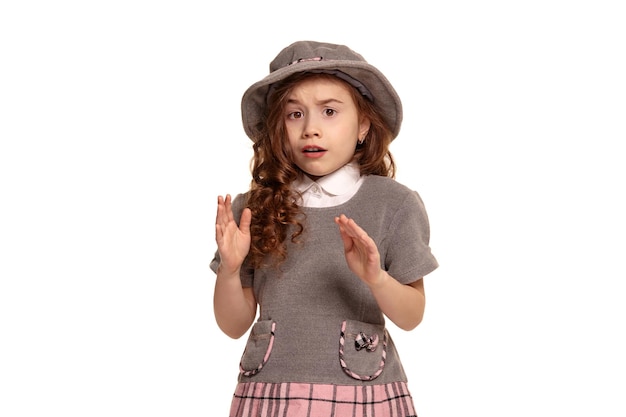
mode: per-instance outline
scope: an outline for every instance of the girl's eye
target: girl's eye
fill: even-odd
[[[329,108],[324,110],[324,114],[327,116],[332,116],[337,113],[336,112],[334,109],[332,109]]]
[[[288,118],[293,119],[298,119],[302,117],[302,112],[298,111],[295,111],[288,114]]]

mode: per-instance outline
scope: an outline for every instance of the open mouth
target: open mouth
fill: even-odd
[[[324,152],[327,150],[325,149],[320,147],[314,146],[308,146],[304,148],[303,149],[303,153],[319,153]]]

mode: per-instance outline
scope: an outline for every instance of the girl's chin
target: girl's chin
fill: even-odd
[[[338,168],[333,170],[325,171],[327,170],[312,170],[306,171],[301,169],[302,172],[313,181],[316,181],[323,177],[324,177],[333,173],[340,169],[341,167]]]
[[[313,181],[316,181],[325,176],[326,175],[315,175],[305,172],[305,175]]]

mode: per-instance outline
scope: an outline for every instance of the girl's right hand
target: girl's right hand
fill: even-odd
[[[226,197],[218,196],[218,203],[216,221],[216,240],[220,257],[220,268],[224,269],[231,272],[237,271],[241,266],[250,249],[251,238],[250,234],[251,212],[249,208],[245,208],[242,213],[238,227],[234,219],[232,208],[231,196],[226,194]]]

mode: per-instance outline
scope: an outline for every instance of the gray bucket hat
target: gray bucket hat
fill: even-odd
[[[329,73],[337,76],[348,82],[355,87],[365,96],[371,100],[381,112],[384,119],[393,133],[393,139],[399,134],[402,118],[402,106],[400,98],[391,84],[379,70],[365,61],[363,57],[346,46],[312,41],[298,41],[284,48],[270,64],[270,74],[247,89],[243,96],[241,105],[243,126],[247,135],[253,140],[256,127],[262,118],[267,104],[267,98],[272,84],[283,80],[293,74],[300,72],[316,72]]]

